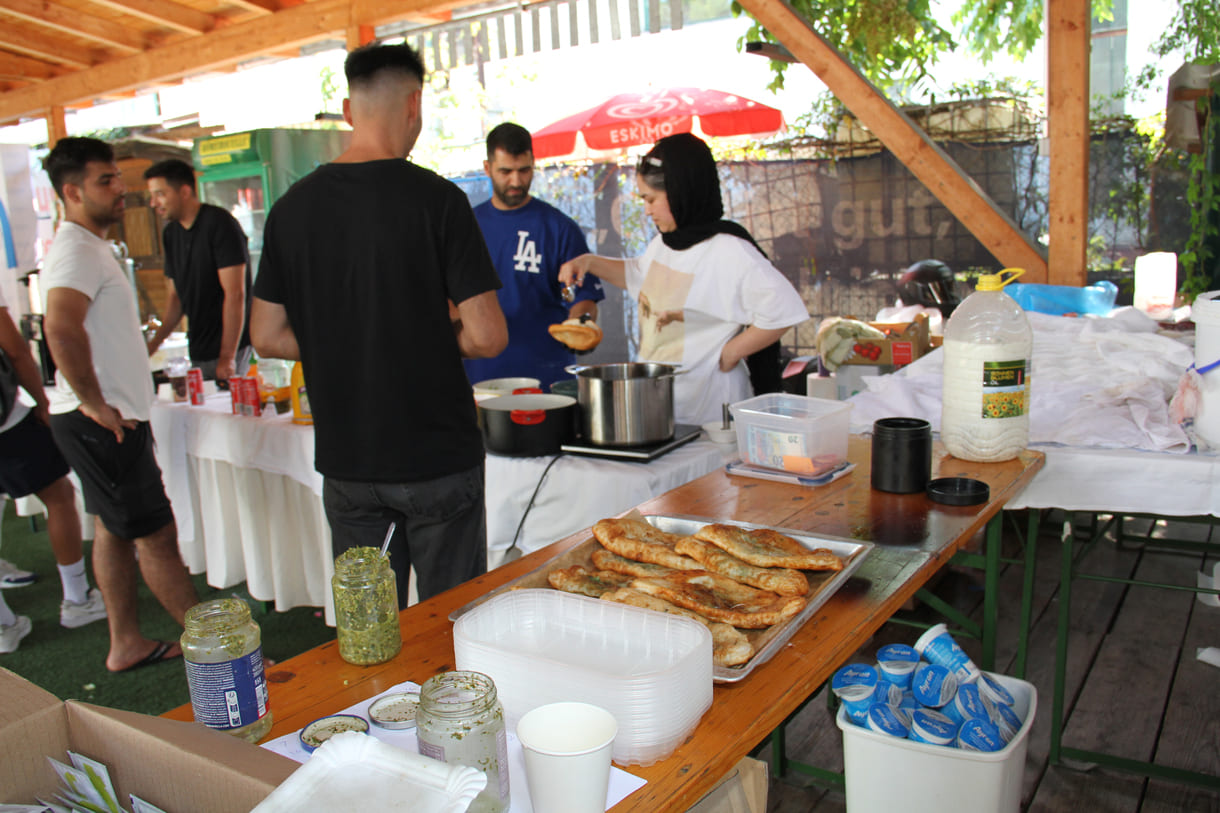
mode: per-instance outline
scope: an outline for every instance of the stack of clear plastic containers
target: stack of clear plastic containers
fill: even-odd
[[[689,619],[548,589],[521,589],[498,594],[459,618],[453,627],[456,668],[481,672],[493,678],[512,731],[522,715],[538,706],[558,701],[582,701],[609,709],[619,723],[612,758],[621,765],[648,765],[665,758],[691,733],[711,704],[713,684],[710,632],[702,625]]]

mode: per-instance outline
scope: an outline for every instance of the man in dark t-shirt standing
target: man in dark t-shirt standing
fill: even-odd
[[[275,203],[267,219],[251,318],[251,339],[260,355],[302,361],[315,429],[315,467],[324,477],[323,497],[335,556],[354,546],[380,546],[391,521],[398,525],[388,550],[397,579],[399,604],[406,607],[408,571],[414,566],[419,597],[424,600],[486,571],[486,514],[484,502],[484,450],[472,392],[460,359],[498,355],[507,343],[507,327],[495,293],[500,284],[466,196],[454,184],[405,160],[420,134],[424,66],[409,45],[366,46],[349,53],[344,67],[350,87],[343,114],[353,128],[349,149],[297,183]],[[454,303],[458,321],[450,320],[450,303]]]
[[[167,299],[165,318],[149,343],[149,354],[154,353],[185,314],[188,319],[189,354],[193,365],[202,369],[205,378],[223,381],[246,372],[251,355],[248,331],[249,295],[251,280],[247,236],[236,219],[225,209],[199,201],[193,168],[183,160],[169,159],[154,164],[144,172],[154,208],[165,223],[163,237],[166,257]]]

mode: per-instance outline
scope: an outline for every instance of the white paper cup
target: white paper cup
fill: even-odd
[[[606,810],[607,792],[613,743],[618,727],[613,714],[597,706],[578,702],[560,702],[537,707],[523,716],[517,725],[517,735],[523,747],[527,783],[534,813],[602,813]]]

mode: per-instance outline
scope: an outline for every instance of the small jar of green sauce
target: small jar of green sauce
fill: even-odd
[[[387,556],[374,547],[356,547],[343,552],[335,561],[332,583],[339,652],[344,660],[355,665],[371,665],[388,661],[400,651],[402,643],[395,576]]]

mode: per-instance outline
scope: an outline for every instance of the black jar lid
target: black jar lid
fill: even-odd
[[[957,506],[965,506],[981,504],[987,502],[989,498],[989,487],[987,483],[975,479],[960,477],[948,477],[931,480],[926,487],[926,495],[933,501],[941,504]]]

